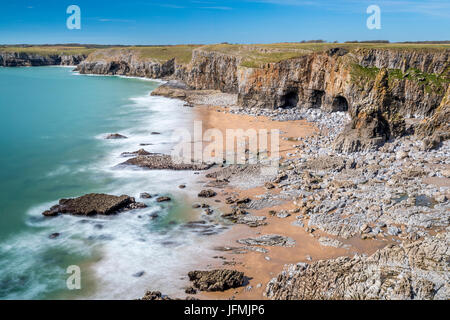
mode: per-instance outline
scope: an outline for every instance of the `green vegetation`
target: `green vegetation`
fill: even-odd
[[[34,53],[43,55],[62,54],[88,54],[93,53],[92,57],[100,57],[106,60],[113,56],[129,51],[137,52],[138,56],[147,61],[147,59],[162,62],[175,58],[178,64],[185,64],[189,63],[192,57],[192,51],[197,48],[202,47],[202,50],[233,55],[241,59],[241,65],[245,67],[254,68],[260,68],[267,64],[300,57],[312,53],[325,51],[329,49],[338,47],[343,48],[349,51],[379,49],[401,50],[432,51],[450,50],[450,44],[444,43],[431,44],[427,43],[341,43],[310,42],[301,43],[293,43],[253,44],[232,44],[196,45],[139,46],[115,46],[93,45],[83,45],[79,44],[30,46],[26,45],[22,46],[0,46],[0,51]],[[367,77],[371,78],[375,75],[377,70],[372,68],[366,70],[362,67],[353,71],[357,77]]]
[[[370,80],[374,80],[380,70],[379,68],[375,67],[364,67],[360,65],[355,63],[356,64],[352,64],[351,69],[351,78],[353,82],[356,82]]]
[[[338,47],[343,48],[349,51],[357,50],[372,49],[410,50],[431,51],[450,50],[450,44],[403,43],[319,43],[314,42],[310,43],[289,43],[257,44],[246,45],[236,44],[218,44],[205,46],[201,49],[208,51],[217,52],[234,55],[241,58],[241,65],[245,67],[254,68],[260,68],[268,63],[275,63],[284,60],[300,57],[307,54],[325,51],[329,49]]]
[[[396,80],[401,80],[406,79],[418,82],[424,85],[425,92],[429,93],[436,92],[440,94],[444,94],[445,92],[446,85],[450,83],[450,79],[449,74],[450,67],[448,67],[445,73],[441,75],[430,73],[426,73],[414,68],[409,69],[404,73],[398,69],[393,69],[389,70],[389,81],[390,83]]]
[[[166,61],[174,58],[178,64],[186,64],[190,62],[192,58],[192,51],[196,48],[201,47],[198,45],[179,45],[175,46],[166,46],[144,47],[134,47],[130,49],[137,51],[142,58],[147,59],[153,59],[159,61]]]
[[[396,80],[408,80],[417,82],[424,85],[425,92],[430,93],[435,92],[441,94],[445,93],[446,85],[450,83],[450,68],[449,66],[442,75],[422,72],[420,70],[412,68],[403,73],[400,69],[388,69],[388,81],[391,86]],[[380,70],[378,67],[364,67],[356,63],[352,64],[351,73],[351,81],[358,84],[366,83],[369,81],[374,81]]]
[[[70,55],[80,55],[84,54],[87,55],[95,51],[95,48],[90,48],[83,46],[0,46],[0,52],[12,52],[32,54],[37,54],[43,56],[48,56],[65,54]]]
[[[87,59],[94,60],[100,58],[106,60],[112,59],[113,57],[124,54],[135,54],[139,58],[143,60],[148,60],[160,62],[165,62],[174,58],[178,64],[186,64],[190,62],[192,58],[192,51],[196,48],[201,47],[198,45],[177,45],[175,46],[144,46],[122,47],[113,47],[96,51]]]

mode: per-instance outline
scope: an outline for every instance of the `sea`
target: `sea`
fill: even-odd
[[[161,82],[155,80],[109,76],[80,75],[71,67],[21,67],[0,69],[0,299],[134,299],[142,297],[147,290],[157,290],[169,295],[180,296],[187,284],[186,273],[208,255],[208,240],[182,226],[196,217],[190,206],[190,193],[197,176],[194,172],[178,171],[144,170],[118,165],[126,160],[122,153],[135,151],[142,148],[150,152],[169,153],[174,147],[173,131],[178,128],[188,126],[194,121],[191,109],[184,107],[182,101],[149,95]],[[127,194],[149,205],[145,209],[129,211],[110,216],[83,217],[63,215],[53,218],[44,218],[41,213],[62,199],[93,193]],[[155,201],[155,195],[168,195],[173,201],[159,204]],[[129,138],[116,140],[104,139],[109,133],[119,133]],[[79,286],[73,287],[73,270],[79,270]],[[138,199],[142,191],[154,195],[152,199]],[[179,184],[186,184],[189,188],[179,189]],[[57,232],[59,237],[50,237]]]

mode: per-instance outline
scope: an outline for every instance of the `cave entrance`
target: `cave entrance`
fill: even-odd
[[[282,101],[283,103],[281,107],[282,108],[292,108],[297,106],[299,100],[298,93],[296,92],[289,92],[282,97]]]
[[[310,100],[311,106],[309,107],[314,108],[321,108],[323,101],[323,97],[324,99],[325,92],[321,90],[312,90]]]
[[[338,96],[334,98],[332,104],[332,110],[333,112],[340,111],[344,111],[344,112],[348,111],[348,103],[346,98],[342,96]]]

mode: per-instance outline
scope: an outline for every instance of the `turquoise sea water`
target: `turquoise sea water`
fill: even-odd
[[[147,171],[114,168],[125,159],[119,155],[125,151],[137,151],[144,142],[146,150],[153,152],[168,152],[171,148],[171,130],[189,123],[191,116],[179,101],[149,96],[149,92],[158,86],[158,82],[116,77],[86,76],[75,74],[70,68],[54,67],[36,67],[32,68],[0,68],[0,205],[0,299],[97,298],[139,298],[147,288],[176,293],[182,288],[184,282],[171,275],[191,266],[202,254],[201,241],[177,229],[177,223],[187,219],[181,194],[174,194],[176,201],[170,204],[159,204],[147,199],[148,208],[111,217],[84,218],[68,216],[46,219],[40,213],[63,197],[73,197],[92,192],[100,192],[138,196],[140,192],[171,194],[180,183],[188,183],[195,178],[192,173]],[[66,289],[66,270],[69,265],[79,265],[82,271],[82,289],[71,291]],[[129,136],[124,140],[104,140],[106,134],[117,132]],[[48,238],[55,231],[62,235],[55,239]],[[160,217],[155,221],[149,218],[155,211]],[[161,135],[151,135],[155,130]]]

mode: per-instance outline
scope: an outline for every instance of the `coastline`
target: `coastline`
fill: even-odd
[[[211,247],[217,251],[216,262],[211,264],[199,264],[198,270],[227,269],[243,271],[248,280],[243,287],[227,290],[223,292],[199,292],[194,297],[202,299],[241,299],[248,300],[267,299],[268,285],[287,266],[301,262],[308,264],[324,261],[333,261],[338,258],[370,257],[381,250],[388,251],[405,241],[427,239],[428,232],[413,236],[402,226],[400,233],[391,233],[390,229],[398,228],[393,226],[386,232],[373,233],[376,226],[358,227],[362,230],[350,236],[338,236],[326,231],[328,227],[309,227],[307,220],[302,222],[304,209],[295,196],[289,196],[279,204],[273,204],[258,209],[248,208],[248,212],[253,216],[264,217],[266,225],[251,228],[246,225],[235,225],[227,232],[213,236]],[[302,149],[324,139],[328,141],[333,140],[337,133],[333,131],[333,126],[323,126],[321,120],[317,123],[302,120],[286,121],[277,121],[264,116],[259,111],[254,114],[233,110],[233,106],[217,104],[217,92],[205,91],[206,98],[209,94],[216,104],[210,105],[204,95],[201,99],[202,91],[187,92],[183,100],[192,105],[194,113],[198,110],[196,120],[208,120],[206,127],[225,128],[243,128],[276,127],[284,133],[280,136],[282,143],[280,154],[283,160],[282,166],[289,162],[293,155],[288,151],[297,150],[302,154]],[[214,199],[220,201],[219,211],[223,213],[229,212],[237,206],[224,204],[231,195],[240,199],[249,198],[256,203],[262,196],[276,198],[279,193],[287,191],[281,185],[267,191],[260,182],[257,187],[233,181],[235,185],[212,189],[219,193]],[[265,234],[274,234],[286,236],[294,240],[296,244],[292,247],[258,246],[248,250],[237,242],[242,239],[258,237]],[[206,178],[207,174],[218,170],[215,168],[201,174],[198,179],[206,185],[215,179]],[[291,138],[305,141],[313,137],[306,146],[298,148]],[[290,213],[286,219],[271,215],[271,210]],[[430,228],[429,235],[446,232],[437,225]],[[445,177],[437,180],[448,190],[449,179]],[[443,164],[434,169],[443,170],[450,168],[450,164]],[[172,96],[174,92],[165,88],[162,95]],[[334,126],[343,124],[338,121]],[[179,92],[175,92],[175,96],[179,96]],[[429,183],[426,178],[423,183]]]
[[[345,114],[338,113],[327,115],[314,110],[289,111],[243,110],[235,105],[236,96],[212,90],[192,90],[185,93],[184,97],[169,92],[168,97],[178,99],[177,107],[185,109],[192,117],[191,122],[201,120],[206,128],[217,128],[221,131],[232,128],[276,128],[281,130],[280,140],[281,170],[279,177],[273,177],[275,188],[267,190],[263,187],[264,181],[249,183],[249,177],[233,173],[232,183],[221,188],[207,187],[217,191],[218,196],[205,200],[197,198],[196,194],[216,178],[207,178],[207,174],[223,170],[219,166],[197,174],[190,172],[193,182],[183,191],[188,193],[187,202],[198,203],[208,203],[215,214],[212,218],[201,209],[192,209],[193,218],[197,217],[217,223],[217,216],[236,208],[236,204],[225,204],[230,196],[240,199],[249,197],[252,201],[249,208],[243,207],[253,216],[264,217],[267,225],[253,227],[243,224],[235,225],[228,223],[229,230],[203,237],[209,257],[203,254],[194,265],[184,268],[186,274],[180,274],[178,285],[172,292],[162,292],[176,298],[185,298],[186,294],[181,293],[181,284],[190,286],[186,276],[189,269],[208,270],[216,268],[243,271],[249,282],[243,287],[222,292],[201,292],[191,297],[203,299],[265,299],[268,291],[268,284],[282,271],[285,265],[301,262],[311,264],[320,261],[330,261],[338,257],[370,256],[382,248],[425,239],[447,232],[445,228],[445,210],[448,206],[449,177],[445,175],[450,165],[444,158],[450,148],[446,143],[440,151],[426,154],[419,150],[416,142],[407,138],[398,142],[389,142],[382,151],[360,153],[345,160],[342,168],[336,169],[334,162],[342,158],[342,154],[334,154],[329,148],[330,143],[346,121]],[[381,215],[375,214],[375,220],[368,216],[359,216],[342,229],[334,230],[333,221],[322,220],[311,222],[317,215],[311,214],[312,203],[316,206],[353,191],[335,192],[341,186],[333,186],[335,178],[347,188],[362,191],[359,186],[369,183],[365,181],[353,184],[342,179],[339,174],[348,171],[359,179],[375,167],[379,155],[384,167],[377,168],[373,176],[367,179],[370,183],[367,196],[376,195],[380,182],[385,183],[392,195],[388,200],[386,209],[401,210],[400,205],[418,208],[417,201],[404,198],[396,200],[403,188],[409,194],[423,193],[437,201],[436,206],[425,206],[424,212],[418,212],[410,217],[388,215],[388,225],[379,226]],[[245,247],[237,243],[238,240],[258,237],[263,234],[276,234],[286,236],[296,241],[293,247],[257,245],[250,250],[234,250]],[[426,173],[417,175],[414,160],[418,157],[421,162],[430,164],[437,161],[433,166],[424,166]],[[422,190],[413,187],[423,177],[426,184],[441,186],[441,192],[432,187]],[[402,170],[387,173],[391,175],[386,180],[386,164],[393,160]],[[138,279],[140,289],[145,287],[149,290],[160,290],[157,283],[149,287],[145,279]],[[388,180],[401,175],[406,185],[392,186]],[[314,184],[315,188],[307,195],[299,193],[306,182]],[[371,214],[378,202],[376,198],[364,208]],[[287,217],[272,216],[269,211],[290,213]],[[319,194],[324,192],[328,199],[315,198],[314,190]],[[428,213],[435,220],[425,223],[421,222]],[[315,163],[316,157],[325,157],[325,163]],[[330,217],[340,210],[335,208],[329,211]],[[303,171],[310,171],[311,176],[302,177]],[[138,171],[128,171],[121,174],[133,175]],[[365,204],[368,200],[364,198],[355,198]],[[266,198],[274,202],[265,205]],[[342,214],[341,219],[345,222],[347,217]],[[324,178],[322,182],[310,182]],[[262,204],[263,208],[251,207]],[[214,250],[221,246],[223,250]],[[369,223],[362,225],[366,219]]]

